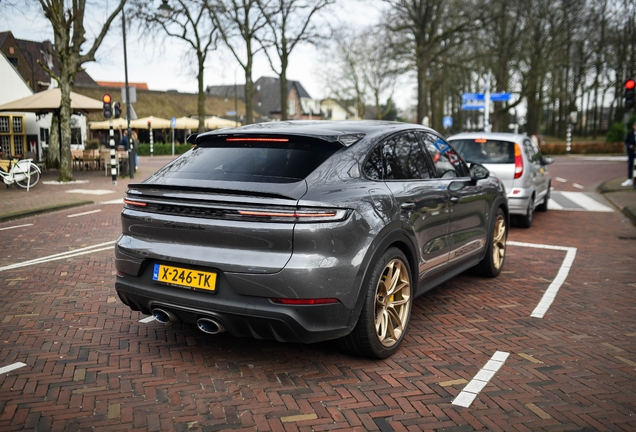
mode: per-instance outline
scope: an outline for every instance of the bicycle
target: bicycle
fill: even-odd
[[[32,162],[32,159],[14,159],[9,162],[8,172],[4,167],[0,166],[0,175],[4,183],[9,187],[14,183],[21,188],[28,190],[39,182],[41,172],[38,166]]]

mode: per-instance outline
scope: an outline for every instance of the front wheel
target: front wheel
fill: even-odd
[[[363,287],[366,291],[365,301],[358,321],[354,329],[351,333],[340,340],[341,345],[348,351],[358,355],[376,358],[385,358],[393,354],[398,348],[404,337],[410,316],[414,291],[411,281],[411,271],[408,261],[403,253],[397,248],[390,248],[382,255],[373,268],[371,276]]]
[[[29,170],[29,174],[25,176],[25,178],[21,180],[16,180],[15,182],[18,186],[22,188],[33,187],[39,182],[40,177],[40,173],[38,169],[35,165],[31,165]]]
[[[499,275],[504,264],[507,238],[507,227],[505,215],[502,209],[498,208],[494,224],[487,247],[486,255],[478,265],[474,269],[476,274],[486,277],[495,277]]]

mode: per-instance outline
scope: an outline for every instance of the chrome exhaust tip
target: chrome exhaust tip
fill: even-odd
[[[205,333],[210,334],[217,334],[226,331],[225,327],[220,323],[212,319],[208,318],[199,318],[197,321],[197,325],[200,330]]]
[[[179,321],[179,318],[173,313],[169,311],[160,308],[156,308],[152,310],[152,314],[156,321],[161,323],[166,324]]]

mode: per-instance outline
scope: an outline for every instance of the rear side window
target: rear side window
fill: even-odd
[[[514,163],[514,143],[509,141],[494,140],[490,140],[483,138],[478,138],[474,139],[453,140],[452,144],[461,156],[467,161],[472,163],[501,164],[509,164]]]
[[[390,138],[385,141],[382,147],[383,157],[386,163],[385,170],[385,180],[425,179],[431,178],[425,156],[414,133],[410,132],[398,135]]]
[[[198,180],[211,180],[249,182],[288,183],[302,180],[342,147],[338,144],[307,138],[290,138],[288,142],[246,141],[231,142],[219,141],[212,143],[202,143],[157,173],[158,176]]]

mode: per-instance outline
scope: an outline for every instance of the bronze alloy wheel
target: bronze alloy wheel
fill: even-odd
[[[499,270],[503,264],[505,255],[505,251],[507,238],[507,233],[505,220],[503,214],[498,214],[493,232],[493,246],[492,250],[493,258],[493,265],[495,269]]]
[[[408,320],[410,311],[411,287],[409,272],[405,264],[399,259],[392,259],[384,268],[376,289],[375,300],[375,325],[377,337],[383,346],[390,347],[396,344],[401,338]]]

